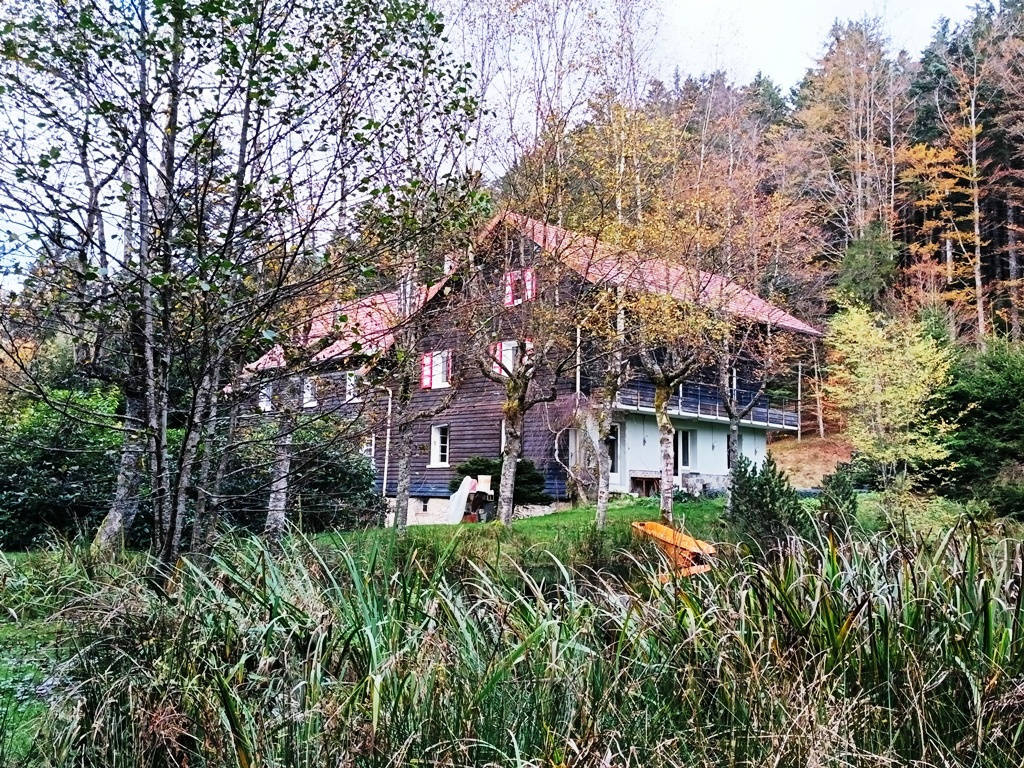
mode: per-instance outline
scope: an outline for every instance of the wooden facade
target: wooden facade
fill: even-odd
[[[394,418],[407,419],[407,434],[411,437],[410,496],[415,499],[446,499],[456,466],[473,457],[497,458],[502,451],[505,392],[502,383],[482,373],[480,348],[466,349],[456,328],[466,294],[452,277],[452,290],[425,292],[428,298],[421,310],[418,351],[426,377],[431,353],[442,355],[430,370],[450,382],[450,386],[419,386],[412,393],[409,405],[400,417],[388,406],[395,394],[381,387],[365,391],[353,402],[342,371],[318,374],[316,407],[335,410],[366,423],[366,449],[374,461],[380,492],[393,497],[398,482]],[[577,271],[557,269],[545,271],[537,258],[544,253],[542,245],[514,228],[496,228],[483,245],[476,270],[490,294],[488,303],[505,309],[495,322],[495,341],[520,338],[527,313],[543,302],[576,301],[594,288]],[[538,383],[551,397],[530,409],[525,418],[523,456],[533,462],[546,480],[546,491],[557,500],[565,499],[571,490],[566,466],[579,438],[572,430],[577,404],[589,395],[594,375],[584,366],[562,367],[558,375],[538,369]],[[716,480],[727,474],[722,437],[727,417],[716,387],[706,379],[682,383],[672,395],[668,409],[695,455],[679,471],[677,482]],[[657,476],[659,465],[648,445],[657,431],[653,418],[654,386],[637,371],[617,392],[613,419],[619,431],[622,473],[612,481],[613,490],[634,492],[648,488],[642,481]],[[763,456],[767,431],[797,429],[797,403],[761,395],[741,428],[747,438],[743,450],[753,459]],[[565,328],[567,347],[577,347],[576,328]],[[522,300],[509,303],[510,284],[522,291]],[[737,384],[743,400],[743,381]],[[443,457],[438,453],[443,438]]]

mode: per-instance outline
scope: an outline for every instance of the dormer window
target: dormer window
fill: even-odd
[[[516,270],[505,271],[503,278],[503,289],[504,293],[503,302],[504,306],[509,307],[516,306],[525,302],[533,301],[536,297],[536,271],[532,268]]]
[[[421,357],[421,373],[420,384],[422,389],[438,389],[450,387],[452,367],[452,355],[451,350],[426,352]]]
[[[505,340],[491,345],[490,352],[492,359],[492,371],[498,375],[507,376],[518,368],[520,362],[531,362],[533,353],[533,344],[532,340],[526,340],[521,343],[515,340]]]

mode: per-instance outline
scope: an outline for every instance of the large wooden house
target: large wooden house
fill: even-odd
[[[411,440],[409,523],[438,521],[447,512],[454,467],[471,457],[499,457],[505,441],[505,391],[501,371],[514,365],[516,354],[530,353],[530,339],[516,338],[517,317],[546,301],[587,300],[588,292],[612,289],[625,296],[648,292],[666,293],[684,302],[718,301],[729,313],[791,333],[818,336],[816,329],[720,276],[618,250],[594,239],[511,212],[495,217],[476,238],[475,265],[489,289],[496,314],[508,315],[487,342],[485,355],[463,343],[464,334],[452,331],[466,293],[460,289],[462,265],[446,262],[445,273],[434,283],[330,305],[308,323],[301,343],[314,350],[315,371],[290,389],[306,408],[345,408],[355,418],[364,415],[368,425],[364,447],[374,463],[381,493],[393,498],[397,484],[394,393],[381,386],[371,389],[359,378],[366,370],[351,362],[355,358],[385,360],[401,321],[415,311],[421,319],[417,355],[418,381],[401,432]],[[523,453],[544,475],[547,493],[557,500],[567,500],[587,478],[585,441],[577,426],[577,413],[587,402],[597,379],[581,350],[580,329],[566,326],[567,348],[576,350],[574,359],[543,375],[546,398],[528,411],[523,428]],[[726,444],[729,425],[716,386],[699,378],[677,386],[668,405],[675,428],[674,465],[676,486],[696,490],[722,487],[729,472]],[[657,491],[660,475],[659,433],[654,414],[654,386],[635,369],[618,386],[607,444],[612,492],[648,494]],[[741,452],[756,463],[764,458],[768,432],[797,430],[799,413],[795,401],[760,396],[740,429]],[[287,368],[281,347],[274,348],[248,369],[250,376]],[[257,411],[274,408],[268,384],[257,397]],[[331,335],[339,317],[345,317],[345,332]],[[740,375],[733,385],[742,393],[745,385]],[[494,357],[489,371],[486,354]]]

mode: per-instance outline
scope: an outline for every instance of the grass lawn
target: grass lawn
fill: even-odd
[[[26,757],[34,736],[36,720],[43,715],[46,705],[37,691],[52,664],[51,653],[54,633],[41,622],[36,621],[20,624],[9,622],[5,619],[0,620],[0,765],[16,765]]]
[[[471,561],[507,570],[519,567],[529,571],[543,570],[552,566],[551,556],[570,566],[611,566],[622,561],[618,554],[621,550],[639,551],[644,543],[636,541],[629,524],[634,521],[657,520],[659,516],[657,499],[615,499],[610,505],[605,535],[597,536],[593,525],[595,510],[593,506],[585,506],[541,516],[517,520],[508,526],[492,523],[457,525],[426,525],[409,527],[406,536],[398,540],[393,529],[368,529],[360,531],[317,535],[314,541],[326,548],[343,548],[355,553],[381,551],[393,556],[415,556],[425,565],[432,565],[442,559],[457,566]],[[674,514],[687,532],[699,538],[718,540],[728,533],[720,520],[722,499],[705,499],[675,504]]]

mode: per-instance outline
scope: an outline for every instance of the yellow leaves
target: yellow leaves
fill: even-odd
[[[668,295],[660,293],[645,293],[636,296],[628,308],[629,317],[636,338],[647,348],[666,347],[670,348],[691,347],[695,349],[704,348],[724,338],[730,330],[727,322],[693,303],[683,303]]]
[[[924,335],[920,327],[904,319],[886,319],[861,307],[848,307],[833,318],[828,337],[831,373],[825,389],[846,417],[848,437],[858,451],[868,458],[889,467],[912,466],[944,458],[948,452],[944,438],[951,428],[937,416],[940,392],[949,382],[951,359],[949,351],[933,339]]]

